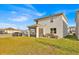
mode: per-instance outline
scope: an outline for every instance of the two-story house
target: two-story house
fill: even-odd
[[[51,16],[43,17],[45,18],[40,18],[35,20],[36,24],[31,26],[28,26],[29,30],[28,31],[28,36],[32,36],[30,35],[33,34],[37,37],[42,37],[42,36],[47,34],[50,33],[50,34],[53,33],[53,34],[59,36],[57,37],[62,38],[67,35],[68,35],[68,28],[67,23],[67,19],[63,13],[59,13],[61,14],[56,14]],[[32,29],[32,32],[35,32],[33,33],[31,33],[31,32]]]

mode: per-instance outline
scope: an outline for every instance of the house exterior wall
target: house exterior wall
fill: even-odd
[[[63,38],[64,35],[65,37],[68,33],[67,28],[67,24],[65,20],[64,21],[65,17],[64,19],[62,15],[60,16],[55,16],[44,18],[40,20],[38,20],[38,24],[40,25],[39,28],[43,28],[44,35],[48,33],[50,33],[50,28],[56,28],[57,31],[56,35],[58,35],[58,37]],[[53,22],[49,22],[52,20],[53,20]]]
[[[20,32],[22,31],[10,30],[5,30],[5,32],[9,33]]]
[[[79,10],[76,14],[76,35],[79,40]]]
[[[63,21],[62,19],[63,25],[63,37],[68,35],[68,24],[66,20],[65,22],[65,19],[62,15],[62,17]]]

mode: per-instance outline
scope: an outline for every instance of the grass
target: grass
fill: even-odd
[[[70,40],[66,40],[62,39],[56,40],[57,39],[50,40],[46,39],[48,40],[43,40],[41,39],[37,41],[43,44],[48,45],[57,49],[59,49],[55,51],[57,52],[54,51],[55,54],[66,54],[68,55],[73,54],[71,55],[75,54],[79,54],[79,50],[78,45],[79,47],[79,41]],[[53,55],[53,52],[52,53]]]
[[[70,35],[63,37],[66,39],[74,40],[78,40],[76,36],[74,35]]]
[[[7,55],[5,54],[10,55],[50,55],[48,54],[53,55],[63,55],[61,54],[68,55],[74,55],[72,54],[77,55],[79,54],[79,41],[74,39],[77,39],[72,37],[70,38],[66,37],[62,39],[48,38],[40,38],[26,37],[6,37],[4,38],[0,38],[0,54],[3,55]]]

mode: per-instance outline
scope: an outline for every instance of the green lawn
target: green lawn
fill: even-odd
[[[77,38],[71,38],[73,39],[69,38],[70,39],[66,38],[61,39],[49,38],[40,38],[26,37],[6,37],[4,38],[0,38],[0,54],[8,54],[8,55],[12,54],[13,55],[14,54],[15,55],[19,54],[17,55],[28,55],[26,54],[33,55],[37,55],[35,54],[39,55],[42,54],[43,55],[47,55],[52,54],[50,55],[54,54],[53,55],[57,54],[55,55],[59,54],[57,55],[68,54],[66,55],[73,54],[79,54],[79,41],[77,40],[75,39]]]

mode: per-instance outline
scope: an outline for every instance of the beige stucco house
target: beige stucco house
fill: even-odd
[[[67,23],[67,19],[63,13],[59,13],[61,14],[56,14],[51,16],[43,17],[45,18],[40,18],[35,20],[36,24],[31,26],[28,26],[28,30],[29,28],[28,32],[28,36],[31,36],[30,32],[31,33],[30,29],[31,30],[32,29],[33,30],[34,28],[35,32],[33,33],[32,33],[33,35],[34,33],[37,38],[39,37],[43,37],[41,36],[45,35],[49,33],[54,33],[52,34],[59,36],[57,37],[62,38],[67,35],[68,35],[68,28]]]
[[[76,26],[69,26],[68,29],[68,35],[74,35],[76,32]]]
[[[20,32],[22,31],[17,29],[11,28],[3,28],[5,29],[0,29],[0,32],[2,32],[6,33],[11,34],[15,32]]]
[[[22,31],[17,29],[11,28],[5,28],[5,30],[4,28],[5,32],[9,33],[20,32]]]
[[[76,14],[76,35],[79,40],[79,11],[77,11]]]

